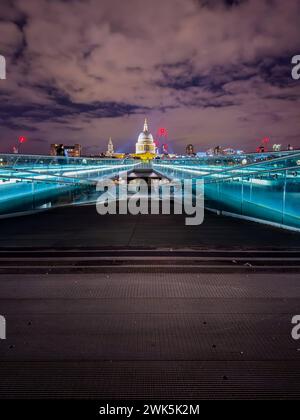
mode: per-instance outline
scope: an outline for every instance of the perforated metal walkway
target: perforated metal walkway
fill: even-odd
[[[255,224],[209,215],[204,225],[196,229],[185,228],[182,218],[168,216],[99,218],[94,208],[83,207],[71,209],[58,209],[48,213],[0,221],[0,314],[7,318],[7,340],[0,340],[0,398],[59,398],[139,399],[270,398],[300,398],[300,342],[292,340],[292,316],[300,314],[300,238],[297,234]]]
[[[0,275],[0,309],[7,316],[8,340],[0,342],[0,397],[95,398],[146,398],[179,398],[183,399],[222,398],[300,398],[300,343],[291,339],[291,318],[300,311],[300,283],[298,274],[187,274],[143,274],[137,273],[49,275]]]

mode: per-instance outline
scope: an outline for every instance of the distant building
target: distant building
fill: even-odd
[[[223,150],[220,146],[216,146],[214,149],[214,150],[213,154],[216,155],[221,155],[223,154]]]
[[[65,145],[61,144],[51,144],[50,155],[53,156],[57,156],[58,154],[58,152],[56,152],[62,148],[63,148],[66,153],[67,156],[72,157],[80,157],[82,152],[82,147],[80,144],[76,144],[72,146]]]
[[[168,155],[169,154],[168,149],[168,145],[167,144],[163,144],[162,151],[163,155]]]
[[[112,157],[114,154],[114,146],[112,140],[112,138],[109,138],[108,147],[106,154],[106,157]]]
[[[281,150],[282,145],[280,144],[274,144],[273,147],[273,151],[276,152],[280,152]]]
[[[209,156],[213,156],[214,154],[214,149],[213,148],[209,148],[211,149],[207,150],[206,155]]]
[[[236,154],[236,150],[232,148],[227,148],[223,150],[223,154],[226,155],[234,155]]]
[[[186,155],[190,156],[194,156],[195,154],[194,150],[194,146],[191,144],[189,144],[186,148]]]

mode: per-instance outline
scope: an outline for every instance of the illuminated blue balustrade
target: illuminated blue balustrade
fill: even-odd
[[[205,184],[205,206],[210,209],[233,215],[254,219],[287,227],[300,229],[300,153],[295,153],[273,158],[248,164],[249,160],[245,156],[244,165],[229,166],[223,163],[217,167],[207,165],[203,162],[191,161],[184,161],[182,165],[174,164],[170,161],[159,161],[154,164],[154,169],[171,178],[186,179],[203,179]]]
[[[206,208],[242,217],[251,218],[292,228],[300,229],[300,153],[282,153],[241,155],[237,156],[216,156],[200,158],[191,158],[162,159],[144,163],[130,159],[96,159],[14,155],[0,155],[0,215],[68,204],[92,202],[97,199],[96,185],[98,180],[115,177],[121,172],[127,172],[135,168],[153,169],[171,179],[203,179],[205,186],[205,202]]]
[[[77,158],[71,159],[62,157],[56,158],[44,156],[0,155],[0,215],[37,210],[46,207],[52,207],[77,203],[83,203],[93,199],[96,195],[96,190],[97,182],[102,179],[111,178],[123,171],[127,171],[136,166],[136,161],[127,159],[122,161],[114,159],[85,159]]]

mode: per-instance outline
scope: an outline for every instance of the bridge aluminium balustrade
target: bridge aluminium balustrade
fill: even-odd
[[[104,165],[118,165],[121,161],[117,159],[103,158],[96,158],[74,157],[55,156],[35,155],[8,154],[0,154],[0,166],[13,167],[28,166],[32,168],[35,167],[43,167],[60,164],[65,166],[68,165],[74,165],[78,167],[80,166],[93,165],[103,166]],[[124,161],[132,163],[132,160],[124,159]]]
[[[78,159],[39,157],[18,156],[17,157],[9,155],[9,160],[6,155],[1,155],[0,160],[0,215],[8,215],[16,213],[38,210],[44,208],[83,202],[88,201],[90,196],[95,195],[97,182],[102,179],[114,177],[122,171],[128,171],[134,167],[135,163],[127,161],[123,162],[116,160],[112,162],[104,159],[99,160],[85,159]]]
[[[96,184],[98,180],[117,176],[121,172],[128,172],[133,169],[153,169],[170,179],[203,179],[205,186],[205,204],[206,208],[225,214],[254,220],[300,231],[300,152],[295,153],[247,155],[243,156],[243,162],[248,164],[240,165],[241,157],[189,159],[179,158],[172,160],[162,160],[143,163],[128,159],[95,159],[18,155],[0,155],[0,215],[31,210],[37,210],[43,207],[62,205],[81,202],[88,202],[90,197],[96,192]]]
[[[177,178],[203,179],[205,184],[205,208],[216,211],[220,214],[228,215],[256,221],[298,231],[300,232],[300,153],[295,153],[287,156],[243,166],[223,167],[217,171],[207,168],[203,171],[203,166],[192,165],[189,167],[164,163],[154,164],[154,168],[170,177]]]

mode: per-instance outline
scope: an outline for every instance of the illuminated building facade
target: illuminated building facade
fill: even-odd
[[[69,157],[81,157],[82,147],[80,144],[76,144],[72,146],[63,145],[63,147]],[[60,144],[51,144],[50,155],[52,156],[56,156],[57,154],[57,150],[60,146]]]
[[[186,148],[186,155],[191,156],[195,155],[194,148],[195,147],[191,144],[189,144]]]
[[[107,157],[112,157],[114,154],[114,146],[112,140],[112,138],[109,138],[108,147],[106,154]]]

